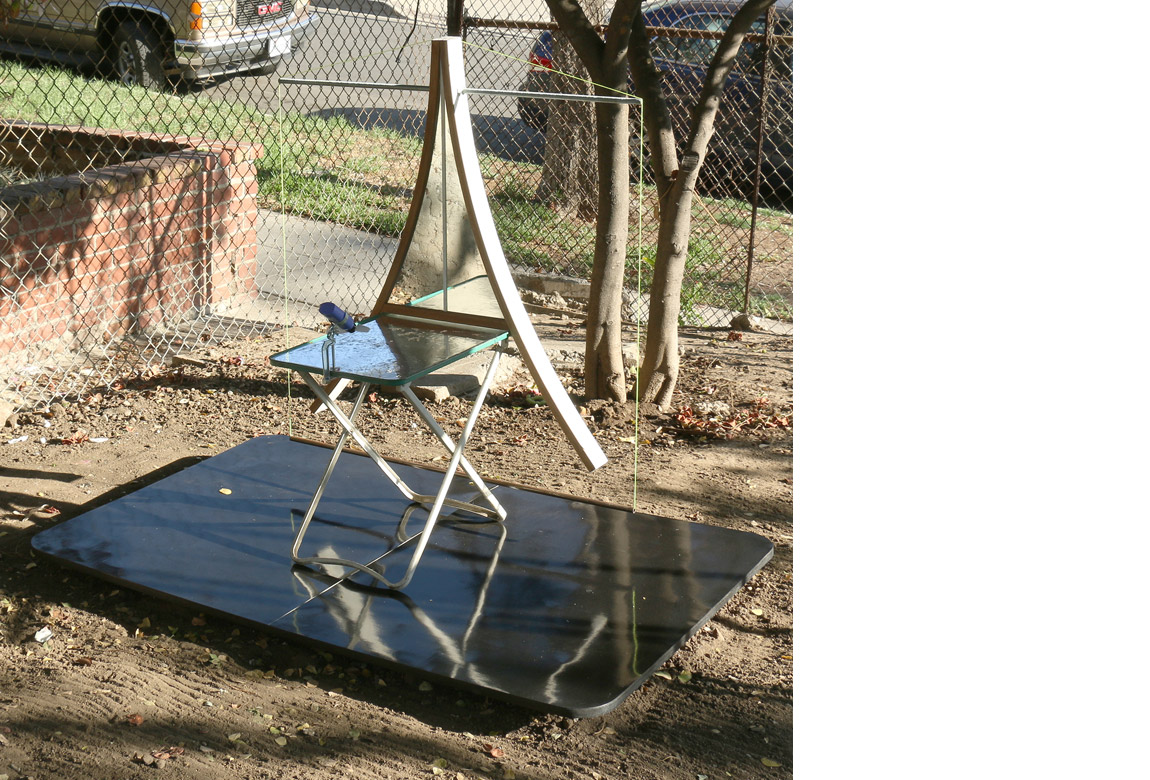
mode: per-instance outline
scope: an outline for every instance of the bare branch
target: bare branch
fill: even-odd
[[[586,67],[593,81],[600,81],[605,45],[588,19],[584,10],[578,0],[546,0],[547,5],[555,19],[560,29],[564,32]]]
[[[625,72],[625,68],[634,20],[641,19],[640,8],[640,0],[619,0],[612,10],[609,24],[605,36],[604,67],[610,72]]]
[[[650,43],[645,21],[641,15],[637,15],[634,22],[629,51],[629,60],[637,95],[643,100],[643,123],[649,139],[651,158],[657,193],[661,201],[669,189],[678,163],[673,126],[666,99],[662,90],[662,78],[650,53]]]
[[[755,20],[760,17],[774,4],[776,0],[749,0],[735,14],[720,41],[703,81],[701,92],[693,113],[691,126],[684,153],[695,153],[701,161],[705,153],[713,130],[715,116],[717,112],[725,82],[734,64],[735,58],[746,34]]]

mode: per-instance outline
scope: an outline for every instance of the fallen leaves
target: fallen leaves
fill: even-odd
[[[134,713],[126,718],[126,721],[129,725],[137,727],[141,726],[145,720],[143,716],[138,713]]]
[[[688,683],[692,678],[692,674],[688,669],[681,670],[676,674],[664,669],[654,673],[654,676],[669,681],[676,681],[680,683]]]
[[[492,393],[493,397],[516,408],[528,407],[532,408],[544,405],[547,401],[536,388],[521,385],[500,393]]]
[[[755,400],[750,410],[723,415],[701,413],[690,405],[682,407],[674,416],[678,429],[685,434],[710,438],[732,439],[744,433],[763,432],[774,429],[789,429],[793,427],[793,406],[786,404],[776,407],[772,406],[766,396]]]

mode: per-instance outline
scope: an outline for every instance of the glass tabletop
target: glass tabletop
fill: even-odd
[[[509,332],[486,328],[449,325],[400,315],[381,315],[359,323],[355,332],[337,334],[334,338],[334,364],[329,375],[388,386],[403,385],[507,339]],[[271,365],[314,374],[323,374],[322,349],[328,337],[324,336],[273,355],[270,359]]]

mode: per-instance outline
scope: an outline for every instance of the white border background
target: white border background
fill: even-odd
[[[1144,4],[855,2],[802,0],[796,12],[796,410],[796,776],[802,778],[1146,778],[1150,691],[1148,520],[1150,372],[1150,121],[1149,12]]]

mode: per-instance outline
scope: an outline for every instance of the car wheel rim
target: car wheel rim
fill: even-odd
[[[126,41],[121,43],[118,49],[117,65],[120,78],[123,83],[129,86],[133,86],[137,83],[136,72],[134,65],[135,58],[131,43]]]

